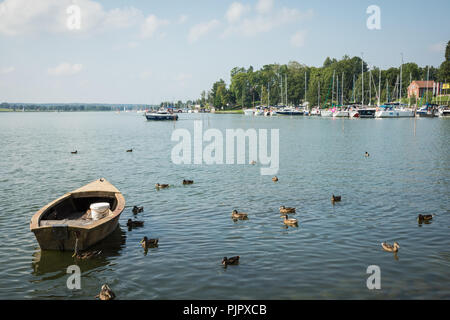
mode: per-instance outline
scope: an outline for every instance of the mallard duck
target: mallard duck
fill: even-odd
[[[169,186],[169,184],[162,184],[156,183],[155,187],[158,189],[164,188],[168,188]]]
[[[290,213],[294,213],[296,212],[296,208],[291,207],[279,206],[281,207],[279,209],[280,213],[285,214]]]
[[[368,152],[365,152],[365,157],[369,157],[370,156]]]
[[[91,251],[80,253],[76,251],[73,255],[72,257],[73,257],[80,260],[90,259],[91,258],[100,255],[102,251],[98,250],[94,251]]]
[[[101,288],[101,289],[100,293],[94,298],[98,298],[101,300],[112,300],[116,297],[114,293],[107,284],[104,284]]]
[[[77,154],[77,150],[73,151],[72,150],[71,154]]]
[[[419,223],[426,222],[427,222],[433,219],[433,215],[425,215],[419,214],[417,219]]]
[[[132,152],[133,150],[134,149],[130,149],[126,150],[126,152]]]
[[[272,179],[272,181],[277,182],[279,180],[277,176],[274,176]]]
[[[138,206],[134,206],[132,210],[133,214],[137,214],[143,212],[144,208],[143,206],[139,207]]]
[[[331,198],[331,201],[334,202],[340,202],[341,200],[341,196],[336,196],[333,194]]]
[[[195,182],[192,180],[183,180],[183,185],[193,184]]]
[[[159,239],[149,239],[145,236],[140,242],[143,248],[146,249],[153,247],[157,247],[158,245]]]
[[[398,252],[398,250],[400,247],[398,243],[396,242],[395,241],[393,245],[391,245],[385,242],[381,243],[381,245],[385,251],[392,252]]]
[[[144,225],[144,221],[136,221],[138,220],[133,221],[132,219],[128,219],[127,224],[127,226],[131,228],[136,227],[142,227]]]
[[[240,214],[237,210],[233,210],[232,213],[232,218],[235,219],[246,220],[248,219],[248,215],[247,213],[243,213],[242,211]]]
[[[287,214],[284,218],[284,224],[286,225],[297,226],[298,224],[298,220],[294,218],[289,218],[289,217]]]
[[[229,265],[237,265],[239,262],[240,257],[239,256],[235,256],[233,257],[229,257],[231,258],[224,257],[222,261],[222,264],[226,266]]]

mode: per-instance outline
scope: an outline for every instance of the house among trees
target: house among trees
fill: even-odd
[[[426,91],[428,91],[433,94],[436,89],[437,82],[436,84],[435,81],[431,80],[432,81],[412,81],[408,87],[408,98],[412,98],[414,97],[418,99],[419,99],[424,95]]]

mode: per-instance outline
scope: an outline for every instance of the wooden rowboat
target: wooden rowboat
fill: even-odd
[[[106,180],[102,178],[66,194],[43,207],[33,215],[30,225],[30,229],[35,235],[41,249],[44,250],[74,250],[76,245],[77,250],[83,250],[93,245],[106,237],[116,229],[120,215],[125,207],[125,199],[118,189]],[[102,218],[94,221],[90,215],[90,205],[98,202],[107,202],[110,206],[109,212]]]

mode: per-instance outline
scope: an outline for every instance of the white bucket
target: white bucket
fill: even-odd
[[[102,218],[108,213],[110,208],[110,204],[105,202],[101,202],[103,203],[95,203],[90,205],[92,219],[94,220],[98,220]]]

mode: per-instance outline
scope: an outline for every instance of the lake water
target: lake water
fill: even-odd
[[[241,115],[181,114],[178,122],[150,122],[135,113],[0,113],[0,299],[93,299],[103,283],[108,283],[120,299],[450,299],[450,119],[342,119],[295,117],[248,117]],[[78,262],[71,258],[71,252],[41,252],[29,225],[32,215],[51,200],[101,177],[106,178],[123,193],[128,205],[120,217],[120,228],[98,245],[104,252],[99,258]],[[261,128],[280,129],[280,154],[279,183],[273,183],[270,176],[261,176],[259,165],[176,165],[171,162],[172,131],[177,128],[193,130],[194,120],[203,120],[203,129]],[[285,228],[278,212],[279,205],[296,207],[299,228]],[[67,266],[78,263],[82,271],[81,290],[67,290]],[[144,228],[128,231],[126,225],[133,205],[143,205],[145,210],[137,217],[145,222]],[[367,290],[368,265],[378,265],[381,270],[381,290]],[[144,235],[160,238],[159,248],[150,249],[146,255],[139,243]],[[401,246],[397,255],[382,251],[381,241],[397,241]],[[234,208],[249,213],[249,221],[232,222],[231,212]],[[239,266],[222,267],[221,258],[236,255],[241,257]],[[418,225],[417,214],[436,214],[431,224]],[[173,184],[171,188],[158,191],[153,187],[157,182]],[[342,196],[342,202],[332,205],[330,199],[332,193]],[[186,187],[181,184],[183,179],[193,179],[195,183]],[[132,147],[133,153],[124,152]],[[370,158],[363,157],[367,150]]]

